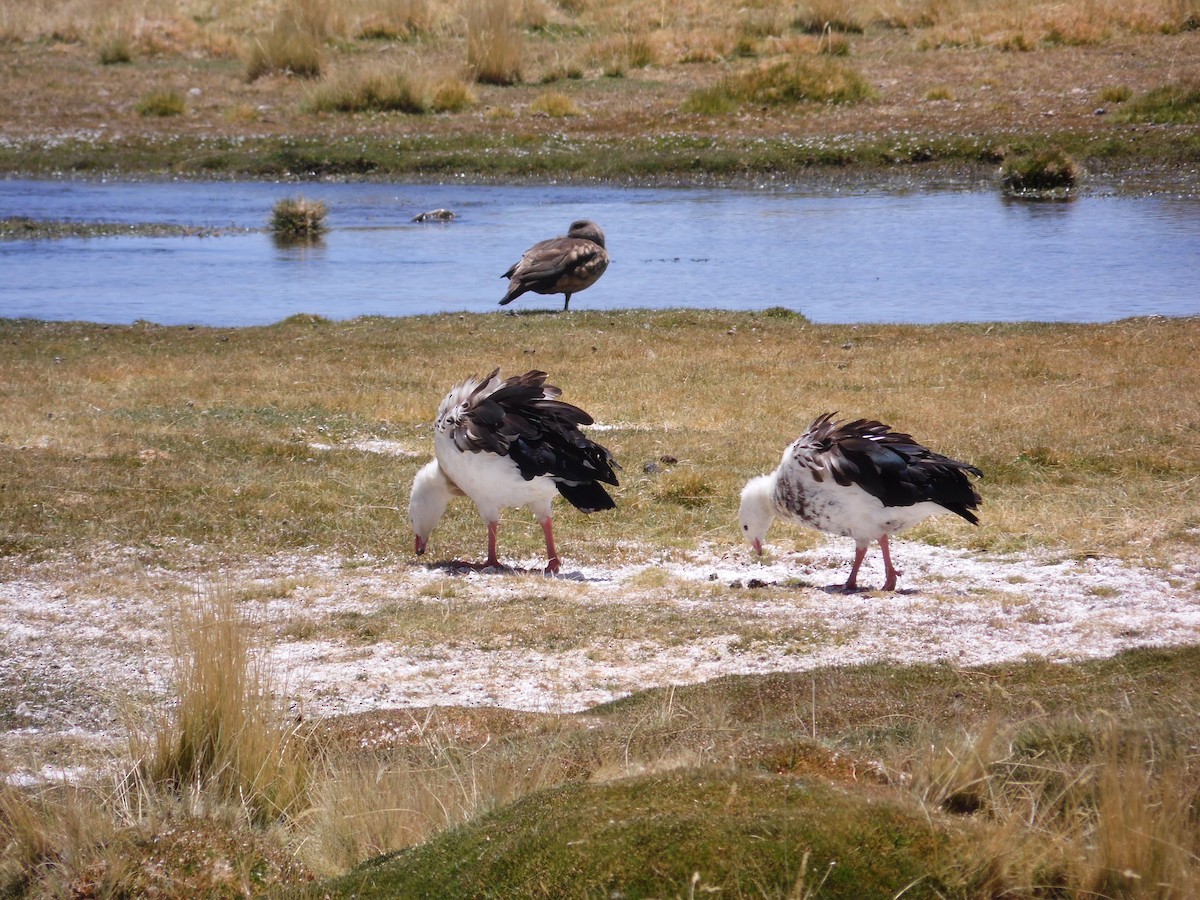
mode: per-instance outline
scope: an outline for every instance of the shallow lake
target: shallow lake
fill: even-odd
[[[572,310],[691,307],[753,310],[782,305],[818,322],[1103,321],[1138,315],[1200,314],[1200,199],[1159,196],[1083,196],[1068,202],[1013,201],[985,191],[885,192],[528,186],[35,181],[0,180],[0,215],[89,222],[164,223],[223,229],[218,237],[109,237],[0,241],[0,316],[124,323],[141,319],[159,323],[237,326],[271,323],[299,312],[339,319],[371,314],[398,316],[447,311],[493,311],[506,283],[499,275],[534,241],[564,233],[571,220],[591,217],[605,228],[612,265],[598,284],[572,298]],[[276,200],[301,195],[327,203],[329,232],[316,246],[282,247],[264,230]],[[507,309],[562,309],[562,296],[525,295]],[[451,223],[413,223],[415,213],[447,207],[458,215]]]

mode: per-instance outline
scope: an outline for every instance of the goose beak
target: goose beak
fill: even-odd
[[[761,540],[755,539],[753,542],[753,546],[755,551],[757,555],[761,556],[763,552]]]
[[[427,548],[427,539],[422,538],[419,534],[415,537],[414,546],[415,553],[417,556],[424,554]]]

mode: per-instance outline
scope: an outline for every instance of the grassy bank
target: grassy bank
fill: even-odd
[[[445,179],[465,177],[474,181],[568,180],[628,182],[673,185],[791,181],[806,179],[906,185],[947,181],[999,183],[999,164],[1052,148],[1071,155],[1093,177],[1110,184],[1132,174],[1141,190],[1156,182],[1168,187],[1190,186],[1191,172],[1200,156],[1200,130],[1146,130],[1134,127],[1100,135],[1088,132],[963,135],[910,134],[882,137],[747,137],[682,133],[614,139],[597,135],[459,134],[354,137],[332,136],[225,138],[186,136],[104,139],[91,136],[44,141],[33,138],[0,146],[0,171],[39,177],[166,176],[214,179],[251,178],[311,180],[324,178]]]

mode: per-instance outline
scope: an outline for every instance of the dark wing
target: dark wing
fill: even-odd
[[[830,475],[841,485],[857,484],[888,506],[903,507],[926,501],[933,502],[975,524],[979,522],[973,511],[983,501],[966,474],[982,477],[982,472],[977,467],[936,453],[921,445],[908,434],[894,431],[877,421],[861,419],[842,424],[832,422],[832,414],[827,414],[814,422],[808,436],[809,440],[820,445]]]
[[[527,291],[539,293],[556,293],[566,290],[581,290],[595,281],[607,267],[608,257],[604,248],[591,240],[566,237],[560,237],[540,242],[527,250],[520,261],[512,266],[503,276],[511,279],[510,287],[500,303],[504,305]]]
[[[585,436],[578,426],[593,424],[593,418],[582,409],[559,399],[561,389],[545,383],[547,373],[535,370],[507,379],[489,393],[484,392],[490,378],[468,398],[461,422],[453,434],[460,450],[487,451],[511,457],[526,481],[544,475],[554,478],[561,494],[576,507],[588,512],[615,507],[615,503],[599,483],[618,485],[615,469],[619,468],[608,449]],[[465,439],[459,442],[460,431]]]

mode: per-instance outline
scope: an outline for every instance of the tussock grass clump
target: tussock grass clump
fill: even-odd
[[[1061,149],[1053,148],[1048,150],[1017,156],[1004,162],[1001,172],[1001,179],[1004,192],[1016,196],[1050,197],[1067,195],[1077,184],[1082,174],[1080,165]]]
[[[1099,95],[1100,102],[1122,103],[1130,99],[1133,95],[1132,89],[1125,85],[1116,85],[1103,88]]]
[[[581,80],[584,76],[584,69],[580,63],[573,61],[569,62],[560,62],[546,69],[537,79],[539,84],[549,84],[557,81],[568,80]]]
[[[429,111],[430,103],[424,93],[423,87],[406,73],[398,69],[377,64],[365,68],[340,73],[324,80],[309,93],[307,107],[314,112],[400,112],[419,114]]]
[[[660,62],[661,53],[657,42],[649,34],[638,34],[628,38],[625,55],[627,65],[633,69],[641,69],[656,65]]]
[[[432,33],[436,19],[436,11],[431,0],[375,0],[362,20],[357,25],[356,36],[363,39],[390,40],[407,40],[417,35]]]
[[[1195,124],[1200,122],[1200,85],[1189,85],[1175,84],[1155,89],[1128,100],[1120,113],[1120,120],[1158,124]]]
[[[467,62],[475,80],[482,83],[500,85],[512,85],[522,81],[524,46],[516,27],[517,19],[513,0],[468,0],[466,15],[467,25]]]
[[[183,96],[174,90],[157,90],[148,94],[138,101],[134,109],[141,117],[171,117],[181,115],[185,112],[185,102]]]
[[[864,16],[864,5],[853,0],[810,0],[800,6],[792,23],[794,28],[813,34],[818,34],[828,31],[851,33],[862,33],[865,27]]]
[[[827,59],[800,60],[763,65],[724,79],[713,87],[694,92],[684,105],[684,111],[710,113],[723,111],[749,103],[769,106],[804,103],[850,104],[864,101],[871,96],[870,86],[858,72],[842,63]]]
[[[26,788],[13,786],[0,776],[0,895],[7,897],[42,896],[69,896],[74,892],[67,888],[73,877],[78,875],[79,863],[106,844],[116,830],[116,824],[93,795],[82,789],[62,784],[43,784]],[[50,888],[42,894],[38,888]]]
[[[478,97],[470,85],[458,78],[447,78],[436,83],[432,91],[432,95],[429,102],[429,109],[435,112],[460,112],[475,106],[478,102]]]
[[[532,102],[530,108],[533,113],[548,116],[553,118],[572,117],[580,115],[581,110],[571,97],[560,92],[549,91],[541,94]]]
[[[280,74],[306,78],[318,78],[322,72],[321,41],[310,32],[286,21],[275,25],[265,36],[251,40],[246,53],[246,80],[253,81],[270,74]]]
[[[132,44],[127,34],[123,32],[114,32],[104,35],[101,39],[97,49],[99,62],[103,65],[113,65],[130,63],[133,57]]]
[[[151,719],[148,730],[132,736],[132,753],[143,789],[166,791],[181,798],[198,797],[239,808],[253,821],[263,825],[288,817],[304,806],[311,776],[310,762],[302,740],[274,702],[274,677],[264,657],[253,652],[248,622],[238,610],[230,592],[201,595],[182,605],[175,621],[176,662],[174,680],[177,704]]]
[[[953,739],[946,735],[929,743],[911,771],[909,783],[925,805],[958,815],[974,816],[985,825],[978,832],[979,843],[964,857],[986,879],[1022,896],[1035,896],[1039,885],[1048,882],[1072,887],[1068,896],[1189,897],[1200,882],[1197,860],[1200,838],[1195,829],[1194,804],[1200,793],[1200,773],[1175,736],[1117,725],[1112,719],[1100,725],[1069,718],[1050,718],[1001,729],[994,718],[976,732]]]
[[[271,228],[276,237],[286,240],[301,240],[319,237],[327,230],[324,220],[327,214],[327,205],[322,201],[301,197],[280,199],[274,206],[271,221]]]

